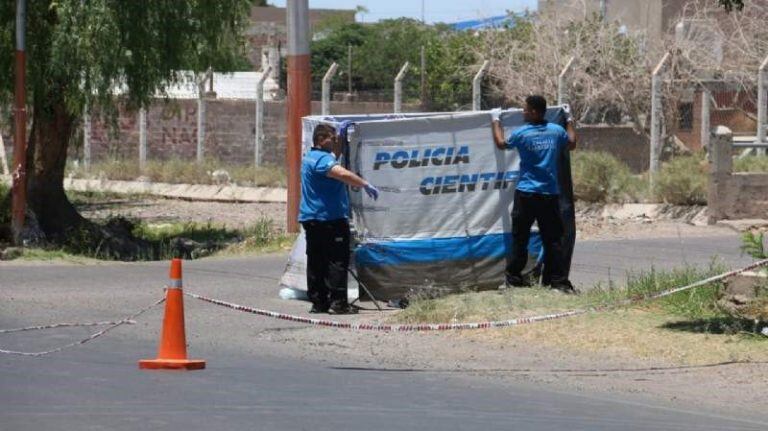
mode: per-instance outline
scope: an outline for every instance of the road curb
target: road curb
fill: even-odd
[[[255,187],[242,187],[234,185],[205,185],[158,183],[138,181],[119,181],[96,179],[64,179],[64,186],[65,190],[84,192],[106,192],[120,194],[141,194],[168,198],[203,201],[236,202],[267,203],[285,203],[287,199],[287,189],[279,188]],[[10,177],[2,176],[3,183],[10,184]]]

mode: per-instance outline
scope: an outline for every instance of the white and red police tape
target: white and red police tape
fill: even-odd
[[[249,307],[189,292],[183,292],[189,297],[235,310],[277,319],[316,326],[345,329],[387,332],[416,332],[483,329],[509,327],[582,315],[591,312],[605,311],[615,308],[664,297],[722,280],[768,265],[768,259],[764,259],[737,270],[727,272],[684,286],[667,290],[648,296],[624,300],[610,305],[595,307],[499,321],[459,323],[390,324],[385,324],[358,322],[345,322],[311,318]],[[136,318],[165,301],[164,297],[122,320],[112,322],[74,323],[62,323],[30,327],[0,330],[0,334],[55,328],[110,325],[106,328],[91,335],[86,338],[51,350],[38,352],[25,352],[0,349],[0,354],[5,354],[32,357],[44,356],[87,343],[122,325],[135,323]]]
[[[36,330],[66,327],[93,326],[109,324],[110,326],[87,337],[81,340],[64,345],[57,348],[46,351],[34,352],[26,352],[0,349],[0,354],[5,354],[30,357],[37,357],[59,352],[66,349],[84,344],[95,339],[120,326],[127,324],[134,324],[136,318],[158,305],[164,302],[165,298],[163,297],[149,306],[142,309],[121,320],[114,322],[75,323],[64,323],[32,327],[20,328],[5,330],[0,330],[0,333],[7,333]]]
[[[764,259],[737,270],[727,272],[684,286],[663,291],[652,295],[624,300],[610,305],[525,317],[496,321],[457,323],[390,324],[385,324],[358,322],[344,322],[331,320],[311,318],[255,308],[208,297],[190,292],[183,292],[188,296],[206,302],[239,311],[287,321],[317,326],[356,330],[363,330],[385,332],[416,332],[481,329],[509,327],[582,315],[590,312],[605,311],[613,308],[626,306],[648,300],[658,299],[735,276],[754,269],[768,265],[768,259]]]
[[[136,320],[123,320],[119,321],[111,321],[89,322],[58,323],[54,324],[9,329],[0,329],[0,334],[5,334],[19,332],[23,332],[41,330],[69,327],[84,327],[101,326],[123,324],[135,324]]]

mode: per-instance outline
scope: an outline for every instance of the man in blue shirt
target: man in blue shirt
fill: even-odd
[[[545,268],[551,275],[551,288],[567,293],[576,293],[566,276],[562,242],[564,231],[559,205],[558,162],[561,152],[575,149],[577,138],[569,115],[567,123],[567,130],[558,125],[547,122],[544,118],[546,111],[546,101],[542,96],[534,95],[527,98],[523,114],[526,125],[514,130],[508,139],[504,139],[504,132],[499,120],[500,109],[492,111],[492,128],[495,145],[501,150],[515,149],[519,152],[520,162],[520,174],[516,188],[512,213],[512,251],[506,270],[506,287],[523,287],[529,284],[521,275],[528,259],[527,247],[533,222],[537,222],[544,249]]]
[[[321,313],[331,311],[337,314],[343,314],[353,312],[347,301],[347,274],[350,257],[350,230],[348,221],[349,207],[346,185],[363,188],[369,197],[376,200],[379,192],[374,186],[340,165],[337,160],[342,150],[341,143],[337,136],[336,129],[329,125],[321,124],[313,130],[313,148],[303,157],[301,172],[301,197],[298,220],[304,228],[306,239],[308,296],[313,305],[309,313]]]

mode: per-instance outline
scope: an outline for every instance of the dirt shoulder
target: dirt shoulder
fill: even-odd
[[[662,328],[667,321],[650,312],[626,311],[599,315],[591,315],[506,329],[458,332],[403,334],[356,332],[315,328],[260,331],[256,335],[257,339],[270,342],[276,349],[292,356],[315,359],[354,368],[372,368],[406,372],[423,372],[449,375],[483,377],[494,383],[524,383],[562,390],[611,395],[629,396],[638,401],[663,401],[680,408],[707,409],[716,413],[765,419],[765,399],[768,380],[768,356],[763,343],[737,341],[734,336],[715,336],[685,331],[671,332]],[[732,361],[749,361],[749,363],[729,363]]]

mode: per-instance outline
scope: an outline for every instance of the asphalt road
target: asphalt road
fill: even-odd
[[[454,429],[577,430],[768,430],[768,416],[764,422],[719,416],[707,411],[681,410],[667,405],[616,396],[607,397],[584,393],[565,393],[526,384],[497,383],[470,375],[423,372],[418,373],[344,369],[345,364],[279,356],[265,340],[252,337],[258,331],[287,328],[284,322],[251,318],[246,325],[238,313],[222,313],[210,305],[191,302],[186,305],[196,318],[187,322],[192,354],[209,360],[208,370],[192,372],[139,372],[135,360],[153,356],[161,313],[153,311],[135,325],[123,327],[97,341],[44,358],[0,357],[0,430],[151,430],[270,429],[292,430],[395,429],[450,430]],[[78,266],[0,264],[0,328],[65,321],[115,318],[150,303],[159,293],[167,272],[165,263]],[[707,264],[713,255],[719,255],[725,263],[736,264],[749,260],[738,255],[738,237],[661,240],[581,242],[578,246],[573,279],[583,283],[605,280],[648,266],[666,267],[681,263]],[[186,288],[226,299],[241,300],[291,312],[305,311],[306,304],[277,300],[275,286],[284,266],[285,256],[268,256],[259,258],[196,261],[185,264]],[[0,335],[2,349],[41,350],[69,342],[93,331],[80,328]]]

